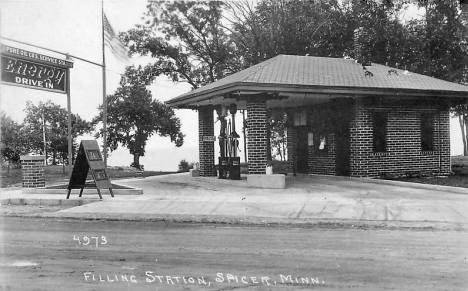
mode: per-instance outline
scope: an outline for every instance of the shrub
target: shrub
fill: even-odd
[[[188,162],[184,159],[180,161],[178,167],[178,172],[189,172],[190,169],[193,169],[194,164],[193,162],[191,163]]]
[[[140,163],[139,167],[135,166],[136,165],[132,162],[130,165],[130,167],[134,168],[138,170],[144,171],[144,165],[141,165]]]

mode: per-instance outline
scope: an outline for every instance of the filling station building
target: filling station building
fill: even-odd
[[[214,136],[215,111],[220,112],[219,108],[228,108],[234,104],[240,109],[247,110],[247,149],[249,174],[264,174],[267,162],[267,110],[276,108],[287,113],[287,142],[288,160],[291,172],[359,177],[386,177],[416,173],[424,175],[447,175],[451,172],[450,149],[450,107],[468,100],[468,86],[454,83],[374,63],[360,64],[350,59],[284,55],[278,56],[165,102],[172,108],[197,109],[199,118],[199,163],[201,176],[216,176],[215,163],[215,142],[204,137]]]

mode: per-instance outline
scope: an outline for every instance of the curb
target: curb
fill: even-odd
[[[247,175],[241,175],[241,180],[240,180],[220,179],[215,176],[211,177],[190,177],[192,180],[206,182],[206,178],[210,179],[210,183],[225,185],[235,186],[242,187],[248,187],[247,182]]]
[[[241,216],[219,215],[159,215],[157,214],[151,215],[112,213],[114,214],[90,213],[80,213],[80,215],[64,212],[51,212],[49,213],[33,214],[34,217],[61,219],[89,220],[143,222],[155,222],[216,224],[223,225],[237,225],[241,226],[245,225],[256,226],[279,226],[308,227],[319,226],[327,228],[331,227],[340,228],[352,228],[356,229],[363,228],[381,228],[392,229],[396,228],[435,229],[448,230],[453,229],[462,230],[468,228],[468,224],[439,221],[395,221],[373,220],[339,219],[317,219],[309,218],[305,219],[285,218],[257,217]]]
[[[46,194],[63,195],[67,195],[68,191],[67,189],[52,189],[45,187],[47,188],[22,188],[21,190],[22,194],[28,194],[37,195]],[[113,182],[113,184],[128,188],[126,189],[112,189],[115,196],[116,195],[143,195],[143,190],[138,188],[134,188]],[[83,191],[83,195],[99,195],[96,189],[85,188]],[[100,194],[106,195],[110,195],[110,191],[107,189],[102,189]],[[72,189],[71,195],[79,193],[79,189]],[[59,186],[63,186],[61,185],[54,185],[48,187]]]
[[[57,206],[81,206],[83,205],[101,201],[102,200],[90,199],[73,200],[61,199],[44,199],[24,198],[9,198],[0,200],[0,205],[34,205]]]
[[[379,184],[384,185],[388,185],[411,188],[428,190],[449,192],[453,193],[462,194],[468,194],[468,188],[448,186],[436,185],[419,183],[398,181],[377,179],[371,178],[361,178],[341,176],[322,175],[316,174],[310,174],[310,176],[313,176],[327,178],[349,180],[354,180],[365,183]]]
[[[404,187],[408,187],[412,188],[430,190],[435,191],[439,191],[455,193],[460,194],[468,194],[468,188],[448,186],[436,185],[408,182],[398,181],[386,180],[382,180],[367,178],[352,178],[355,179],[359,179],[359,181],[367,183],[372,183],[376,184],[389,185]]]

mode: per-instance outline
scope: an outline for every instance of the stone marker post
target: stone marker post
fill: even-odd
[[[45,168],[45,156],[22,156],[20,157],[22,168],[22,188],[45,188],[44,166]]]

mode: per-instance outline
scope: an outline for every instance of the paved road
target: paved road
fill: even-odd
[[[468,290],[467,232],[453,229],[445,230],[429,228],[373,228],[333,227],[321,228],[317,225],[304,228],[285,226],[242,227],[216,224],[172,224],[161,222],[90,221],[1,217],[1,233],[0,290],[233,290],[307,290]]]

